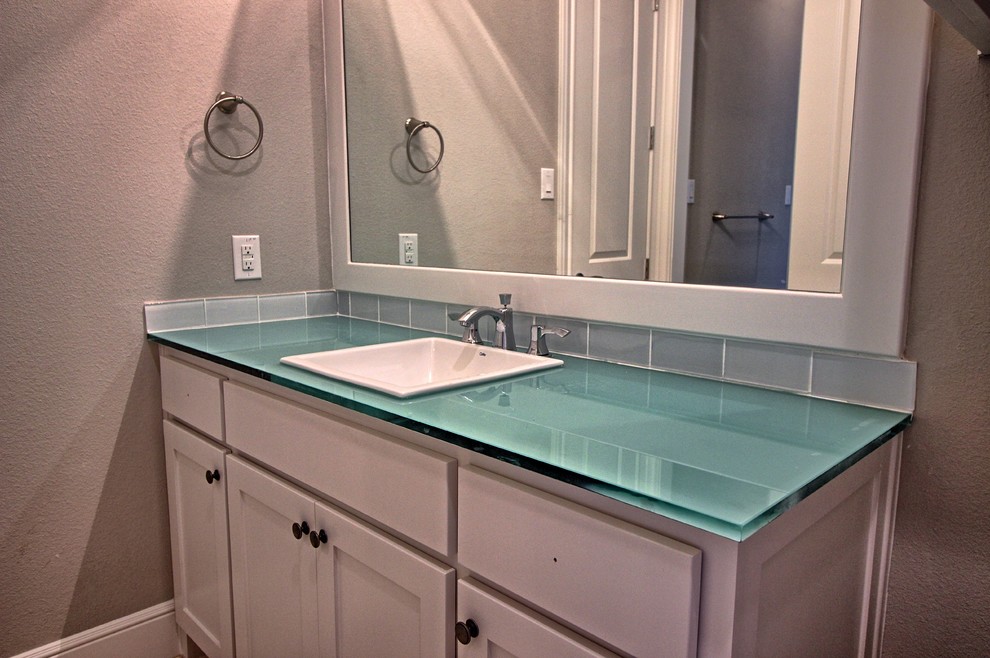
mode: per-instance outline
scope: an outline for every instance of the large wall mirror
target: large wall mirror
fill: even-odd
[[[535,312],[894,355],[900,351],[930,16],[921,0],[734,0],[728,3],[676,0],[447,0],[443,2],[325,0],[334,269],[337,288],[466,303],[488,303],[497,291],[514,292],[517,306]],[[399,235],[417,235],[416,265],[404,265]],[[410,137],[407,122],[414,117],[432,124]]]
[[[399,234],[416,234],[418,266],[829,291],[839,291],[858,31],[860,0],[735,0],[717,3],[680,0],[671,17],[651,0],[518,0],[426,2],[343,0],[343,16],[352,258],[359,263],[404,264],[404,255],[395,249]],[[410,117],[421,117],[437,128],[410,134],[403,128]],[[820,245],[819,254],[801,246]]]

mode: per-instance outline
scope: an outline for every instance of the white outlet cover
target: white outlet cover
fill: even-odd
[[[232,242],[234,280],[257,279],[262,278],[260,239],[259,235],[232,235]],[[247,250],[249,255],[245,255],[244,245],[251,248]]]
[[[401,265],[414,266],[418,265],[418,233],[399,233],[399,252],[398,263]]]

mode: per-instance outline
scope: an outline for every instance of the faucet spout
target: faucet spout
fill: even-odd
[[[496,330],[493,345],[495,347],[512,351],[517,349],[513,328],[513,310],[506,305],[501,308],[482,306],[469,309],[460,315],[457,320],[464,329],[462,341],[474,344],[483,344],[478,331],[478,321],[484,317],[490,317],[496,322]]]
[[[495,308],[481,306],[483,307],[474,307],[465,311],[459,316],[458,321],[463,327],[469,324],[476,324],[483,317],[491,317],[497,321],[501,319],[500,310]]]

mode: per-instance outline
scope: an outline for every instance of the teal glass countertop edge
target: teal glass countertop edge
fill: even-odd
[[[737,541],[747,538],[903,430],[910,423],[911,415],[771,390],[566,356],[563,368],[403,400],[280,364],[283,356],[439,335],[434,333],[338,316],[148,333],[152,341],[329,402],[550,477]]]

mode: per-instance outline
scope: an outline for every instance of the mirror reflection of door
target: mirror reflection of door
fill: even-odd
[[[644,280],[646,275],[651,134],[651,116],[654,73],[653,56],[655,21],[654,0],[579,0],[572,3],[569,73],[571,100],[569,167],[571,179],[567,211],[569,243],[566,274]]]

